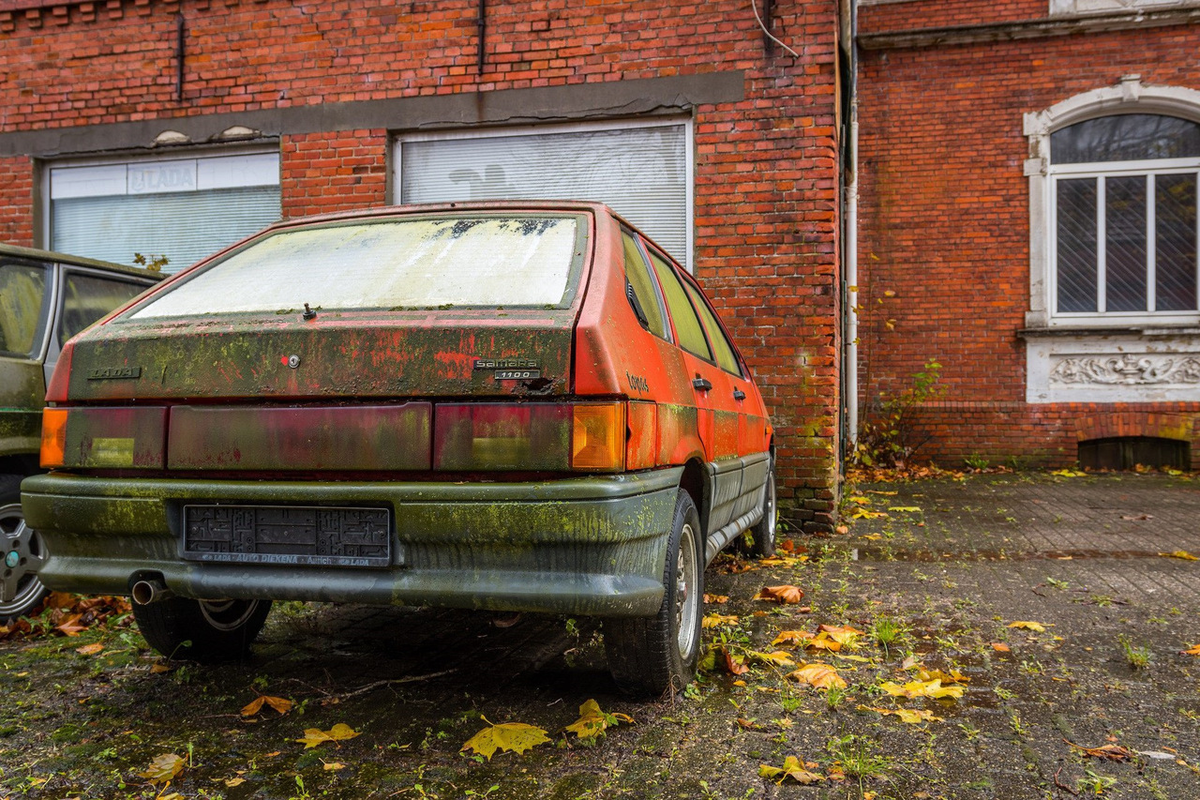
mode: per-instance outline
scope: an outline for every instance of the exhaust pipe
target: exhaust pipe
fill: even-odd
[[[131,592],[134,603],[141,605],[147,605],[173,597],[174,593],[159,579],[143,579],[134,583]]]

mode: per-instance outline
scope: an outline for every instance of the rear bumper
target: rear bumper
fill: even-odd
[[[524,483],[283,482],[99,478],[56,473],[31,477],[22,484],[22,499],[29,524],[43,535],[51,557],[39,577],[48,588],[94,594],[127,594],[134,578],[157,572],[176,595],[200,598],[317,600],[392,605],[420,605],[609,616],[652,616],[661,604],[663,563],[681,469],[669,469],[643,473]],[[220,564],[182,559],[182,507],[189,503],[280,504],[385,507],[392,512],[393,564],[386,568]]]

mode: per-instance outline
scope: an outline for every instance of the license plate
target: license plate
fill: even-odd
[[[184,537],[182,554],[185,559],[204,562],[250,564],[382,568],[392,566],[390,511],[376,508],[228,505],[190,505],[184,507]]]

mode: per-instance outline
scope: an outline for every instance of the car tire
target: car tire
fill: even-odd
[[[701,646],[701,620],[703,609],[704,553],[698,512],[690,495],[681,489],[677,496],[663,573],[664,597],[658,613],[650,618],[608,618],[603,627],[606,653],[611,674],[620,688],[630,694],[657,698],[682,691],[693,680]]]
[[[0,475],[0,625],[5,625],[22,616],[27,616],[40,606],[47,593],[35,572],[44,564],[46,556],[45,546],[40,536],[26,525],[20,501],[20,485],[23,475]]]
[[[206,663],[234,660],[245,657],[252,643],[261,631],[271,607],[270,600],[233,600],[205,601],[186,598],[170,597],[147,604],[134,604],[133,612],[142,635],[153,648],[168,658],[190,660]]]
[[[763,514],[761,519],[747,531],[747,536],[743,539],[744,545],[743,549],[746,554],[756,558],[772,557],[776,552],[777,538],[777,503],[774,456],[772,453],[766,479],[766,488],[762,508]]]

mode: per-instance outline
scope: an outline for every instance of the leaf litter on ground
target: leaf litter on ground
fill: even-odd
[[[472,750],[490,760],[497,750],[504,752],[514,752],[519,755],[538,745],[552,742],[545,730],[525,723],[505,723],[494,725],[484,717],[489,726],[478,732],[462,746],[461,751]]]

